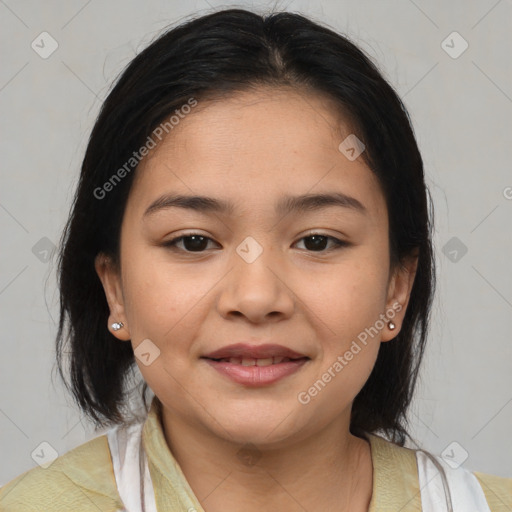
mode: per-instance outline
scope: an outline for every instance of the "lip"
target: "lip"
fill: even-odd
[[[250,387],[259,387],[272,384],[299,371],[310,359],[309,357],[283,346],[274,344],[266,344],[257,346],[244,343],[237,343],[214,351],[202,357],[208,365],[224,376],[237,383]],[[235,362],[221,361],[219,359],[241,358],[266,359],[275,357],[289,358],[290,360],[264,366],[253,365],[247,366]]]
[[[272,384],[293,374],[299,370],[309,359],[305,357],[299,359],[268,365],[270,366],[245,366],[238,364],[222,361],[218,361],[210,359],[204,359],[209,365],[223,375],[235,382],[250,387],[259,387]]]
[[[292,350],[284,346],[275,344],[271,344],[253,345],[245,343],[238,343],[226,346],[203,356],[204,358],[213,359],[219,359],[235,357],[243,357],[259,359],[274,357],[286,357],[292,359],[306,358],[307,356]]]

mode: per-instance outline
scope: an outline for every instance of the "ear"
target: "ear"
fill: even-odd
[[[390,321],[394,323],[396,327],[392,330],[386,325],[382,332],[382,342],[389,341],[396,337],[400,331],[406,311],[417,270],[418,258],[419,251],[416,250],[399,263],[394,270],[389,280],[386,307],[386,312],[395,312],[394,318],[392,313],[387,315]]]
[[[131,339],[127,319],[125,314],[124,301],[122,290],[120,274],[119,270],[110,257],[100,252],[95,259],[95,268],[103,286],[110,311],[108,322],[108,328],[111,333],[120,340],[127,341]],[[113,330],[112,323],[120,322],[124,325],[118,330]]]

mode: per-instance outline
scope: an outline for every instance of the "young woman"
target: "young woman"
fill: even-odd
[[[432,221],[421,158],[406,111],[397,95],[365,55],[345,38],[299,15],[285,12],[264,16],[232,8],[192,20],[162,35],[130,63],[105,101],[90,138],[73,207],[63,236],[59,272],[61,313],[57,344],[59,371],[69,373],[69,388],[81,409],[107,432],[48,463],[22,474],[0,490],[1,510],[201,511],[212,512],[284,510],[289,511],[492,511],[512,508],[512,480],[455,468],[427,452],[405,448],[407,414],[427,336],[435,278],[431,239]],[[142,419],[130,414],[127,378],[137,366],[144,379],[142,402],[148,407]],[[148,387],[153,394],[150,405],[146,403]],[[69,351],[69,370],[63,367]]]

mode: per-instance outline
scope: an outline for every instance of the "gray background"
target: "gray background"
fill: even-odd
[[[411,410],[412,433],[417,443],[438,455],[443,453],[468,469],[512,477],[512,371],[512,286],[511,259],[512,176],[511,167],[512,70],[511,64],[512,4],[511,0],[451,1],[390,0],[386,1],[293,1],[274,3],[195,1],[88,1],[0,1],[0,36],[2,44],[2,65],[0,69],[0,104],[2,120],[0,210],[0,331],[2,337],[0,367],[1,485],[37,464],[31,455],[44,440],[61,454],[103,432],[95,432],[65,394],[53,366],[58,297],[55,282],[55,264],[47,252],[59,239],[68,211],[88,135],[109,86],[120,70],[166,26],[194,13],[205,14],[218,7],[241,6],[263,12],[271,8],[301,12],[344,33],[368,52],[379,64],[410,110],[435,204],[436,222],[435,246],[439,277],[431,334],[417,394]],[[45,30],[59,43],[56,51],[44,60],[30,45]],[[463,40],[449,35],[456,30],[470,46],[457,58],[450,57],[462,49]]]

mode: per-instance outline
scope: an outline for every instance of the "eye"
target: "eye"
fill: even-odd
[[[199,233],[188,233],[165,242],[163,246],[184,251],[190,253],[196,252],[197,253],[204,252],[208,245],[209,241],[214,242],[211,238],[205,236]],[[300,239],[299,241],[306,240],[306,250],[313,252],[327,252],[351,245],[349,243],[340,240],[334,237],[318,233],[312,233],[307,236]],[[332,244],[326,251],[326,243],[330,240]],[[182,246],[178,245],[182,243]]]
[[[338,239],[337,238],[319,233],[312,233],[303,238],[299,241],[306,240],[310,241],[305,243],[306,249],[313,252],[327,252],[338,249],[344,247],[351,245],[349,243]],[[330,239],[332,242],[332,246],[326,250],[325,246]]]
[[[168,241],[163,244],[165,247],[169,247],[173,249],[178,249],[185,250],[185,252],[203,252],[207,245],[209,240],[213,242],[212,239],[203,235],[199,233],[189,233],[177,237]],[[177,245],[183,241],[183,248]]]

